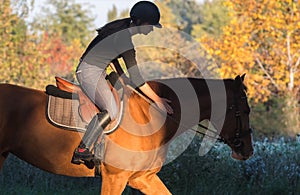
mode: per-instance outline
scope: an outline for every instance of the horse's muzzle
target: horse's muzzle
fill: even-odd
[[[233,151],[232,152],[231,156],[233,156],[231,157],[237,160],[243,161],[249,159],[253,154],[254,153],[252,149],[248,154],[244,155],[237,153]]]

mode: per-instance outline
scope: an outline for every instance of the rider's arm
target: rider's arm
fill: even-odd
[[[139,69],[137,65],[135,49],[131,49],[125,52],[121,55],[125,63],[127,70],[129,74],[129,76],[133,84],[137,87],[138,87],[144,84],[145,82],[143,78],[140,73]]]
[[[135,85],[147,96],[154,101],[161,110],[166,110],[169,114],[173,114],[173,110],[169,104],[170,100],[163,98],[159,97],[153,90],[144,80],[140,74],[140,72],[138,68],[135,56],[135,51],[134,49],[126,51],[122,55],[123,59],[129,72],[130,78]]]
[[[162,98],[157,95],[148,84],[149,83],[146,83],[139,87],[140,90],[155,102],[158,107],[162,110],[167,112],[169,114],[173,114],[173,108],[168,104],[172,102],[171,101],[165,98]]]
[[[117,58],[113,60],[112,61],[112,62],[118,75],[120,76],[124,76],[124,72]]]

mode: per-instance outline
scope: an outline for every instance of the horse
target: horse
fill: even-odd
[[[118,128],[112,133],[105,135],[105,154],[100,166],[102,179],[101,194],[121,194],[127,185],[145,194],[172,194],[157,175],[164,163],[169,144],[174,138],[191,129],[201,121],[208,119],[219,131],[215,133],[232,149],[232,158],[245,161],[253,155],[252,136],[249,119],[250,109],[247,99],[243,75],[232,79],[215,79],[183,78],[161,79],[148,82],[152,89],[160,96],[171,100],[171,105],[175,114],[169,115],[158,109],[141,94],[135,91],[125,87],[124,98],[125,102],[123,117]],[[50,123],[45,114],[48,95],[43,91],[10,84],[0,84],[0,170],[10,153],[27,162],[45,171],[60,175],[76,177],[95,177],[94,169],[83,164],[77,165],[71,163],[72,153],[82,138],[82,132],[69,131]]]

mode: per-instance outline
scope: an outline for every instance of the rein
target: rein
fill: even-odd
[[[217,137],[217,138],[215,137],[202,132],[197,129],[192,128],[188,128],[186,125],[182,124],[180,125],[183,126],[199,134],[215,139],[221,142],[224,142],[225,144],[225,140],[223,138]],[[132,90],[136,93],[146,101],[150,104],[154,102],[148,97],[138,91],[130,85],[126,84],[126,87],[130,88]],[[213,132],[215,135],[219,136],[215,131],[199,123],[198,122],[198,127],[204,128],[205,129],[209,131],[209,132]],[[169,118],[178,124],[180,124],[179,122],[172,117],[168,116]],[[162,111],[159,108],[155,106],[156,109],[160,112]]]
[[[242,145],[242,143],[240,139],[245,136],[252,133],[252,129],[250,127],[249,131],[241,133],[242,128],[242,124],[240,110],[239,111],[238,99],[239,99],[235,94],[234,99],[234,104],[228,108],[231,110],[235,107],[236,128],[236,132],[234,137],[233,137],[228,140],[226,140],[223,138],[213,130],[199,123],[198,122],[198,127],[205,129],[209,132],[211,132],[218,136],[219,137],[212,136],[193,128],[188,128],[186,125],[182,124],[180,125],[197,133],[219,141],[225,143],[232,143],[236,148],[240,148]],[[150,104],[154,102],[148,97],[138,91],[130,85],[126,84],[126,86],[132,90]],[[172,117],[168,116],[169,118],[178,124],[180,124],[179,122]],[[248,97],[245,96],[241,97],[242,100],[247,99],[247,98]],[[159,108],[155,106],[156,109],[160,112],[162,112]]]
[[[207,130],[208,131],[213,133],[219,137],[217,137],[212,136],[200,131],[197,129],[192,128],[189,130],[191,130],[195,132],[204,136],[206,136],[210,138],[215,139],[221,142],[225,143],[225,140],[222,138],[218,136],[220,135],[218,134],[213,130],[199,123],[198,122],[198,127],[200,127]]]

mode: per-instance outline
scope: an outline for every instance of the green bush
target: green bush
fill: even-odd
[[[250,119],[252,127],[255,129],[255,136],[259,138],[264,137],[269,137],[288,136],[295,137],[296,133],[300,133],[299,128],[300,128],[299,123],[300,123],[299,112],[299,104],[292,99],[288,96],[283,98],[279,98],[273,97],[268,102],[262,103],[256,103],[251,102],[250,104],[251,110]]]
[[[226,145],[219,143],[215,144],[214,148],[206,155],[202,157],[196,155],[199,147],[199,142],[194,142],[186,152],[170,165],[165,166],[160,174],[171,191],[175,194],[300,194],[300,143],[285,141],[283,138],[274,142],[270,142],[267,138],[262,142],[255,142],[255,153],[253,157],[246,161],[237,161],[230,158],[230,150]]]
[[[227,145],[220,143],[216,143],[210,152],[204,156],[199,156],[198,152],[201,142],[200,137],[195,137],[185,152],[175,160],[164,166],[159,174],[160,177],[173,194],[183,195],[214,194],[300,194],[300,143],[282,138],[272,142],[266,138],[264,141],[257,141],[254,143],[255,153],[253,157],[246,161],[239,161],[233,160],[230,156],[231,152]],[[20,160],[11,155],[6,162],[0,176],[0,194],[86,194],[99,194],[101,186],[101,178],[73,178],[55,175],[42,171]],[[127,188],[123,194],[130,194]]]
[[[282,100],[280,100],[275,98],[263,103],[251,103],[251,110],[250,117],[251,125],[255,130],[255,135],[259,137],[272,136],[278,136],[286,134],[281,129],[285,129],[285,125],[281,116],[283,116],[282,106]]]

